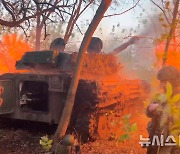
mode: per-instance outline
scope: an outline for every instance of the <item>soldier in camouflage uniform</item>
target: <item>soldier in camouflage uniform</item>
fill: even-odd
[[[163,135],[166,140],[167,136],[171,135],[170,128],[173,124],[173,120],[171,115],[167,112],[163,112],[167,106],[167,101],[161,102],[157,100],[159,99],[154,99],[156,100],[152,100],[151,104],[147,107],[146,113],[148,117],[152,118],[151,122],[148,125],[148,129],[150,141],[152,142],[152,140],[153,136],[157,135],[158,136]],[[163,67],[158,73],[157,76],[158,80],[160,80],[162,88],[163,88],[165,93],[166,89],[165,86],[168,81],[172,86],[173,90],[173,95],[180,93],[180,73],[175,67],[171,66],[165,66],[167,67]],[[180,151],[178,147],[176,146],[149,146],[147,150],[147,154],[180,154]],[[164,115],[164,113],[166,114],[167,118],[167,119],[162,126],[162,119]]]

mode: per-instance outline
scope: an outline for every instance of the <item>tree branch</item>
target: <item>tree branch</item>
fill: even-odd
[[[166,20],[170,26],[170,23],[164,10],[157,4],[152,0],[149,0],[162,11],[166,19]]]
[[[76,25],[78,29],[82,36],[83,35],[84,35],[81,30],[80,28],[77,24],[76,22]]]
[[[177,15],[178,11],[179,5],[180,0],[176,0],[176,4],[174,6],[173,14],[173,18],[170,29],[167,39],[167,40],[164,53],[163,58],[163,62],[162,66],[165,66],[166,64],[168,51],[169,47],[172,37],[172,36],[175,31],[177,23],[176,20]]]
[[[94,0],[90,0],[90,1],[79,14],[79,16],[92,4]]]
[[[8,7],[9,6],[8,2],[6,2],[3,0],[1,0],[4,7],[11,15],[12,16],[12,20],[15,21],[16,20],[14,14]]]
[[[141,0],[138,0],[135,4],[135,5],[128,9],[120,13],[112,14],[104,16],[105,17],[110,17],[114,16],[121,15],[131,10],[137,6],[140,1]]]
[[[26,20],[34,18],[37,18],[35,17],[49,11],[54,10],[54,9],[52,6],[51,8],[45,9],[41,11],[37,12],[32,15],[24,17],[19,20],[13,21],[6,21],[2,19],[0,19],[0,25],[11,27],[17,27],[18,26]]]
[[[23,31],[27,39],[28,36],[26,32],[26,31],[23,26],[19,25],[18,27],[20,27]]]

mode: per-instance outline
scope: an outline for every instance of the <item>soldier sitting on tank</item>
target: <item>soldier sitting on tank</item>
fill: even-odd
[[[88,47],[87,52],[90,53],[100,53],[102,52],[103,44],[102,40],[100,38],[96,37],[92,37],[92,38]],[[117,55],[118,54],[125,49],[130,45],[134,44],[138,39],[139,41],[139,37],[135,36],[133,37],[127,42],[119,46],[109,53],[115,55]]]
[[[166,88],[166,83],[169,82],[172,86],[172,96],[173,96],[180,93],[180,73],[175,67],[171,66],[166,66],[159,71],[157,75],[158,80],[160,80],[160,84],[163,91],[163,93],[157,94],[154,98],[151,103],[147,108],[146,111],[146,115],[151,118],[151,120],[148,125],[148,130],[149,136],[151,143],[151,145],[147,147],[147,154],[178,154],[180,153],[180,149],[176,146],[168,146],[164,144],[163,146],[156,145],[152,145],[152,141],[154,138],[154,136],[158,136],[161,140],[161,135],[163,135],[164,140],[163,142],[165,143],[168,136],[172,135],[171,134],[170,130],[174,124],[174,118],[172,114],[167,111],[168,104],[167,100],[165,96]],[[179,129],[179,126],[178,128],[175,129]],[[167,120],[162,120],[165,119]]]
[[[64,39],[60,38],[55,38],[57,39],[54,39],[50,45],[50,50],[54,50],[60,52],[64,52],[66,43],[65,43]]]

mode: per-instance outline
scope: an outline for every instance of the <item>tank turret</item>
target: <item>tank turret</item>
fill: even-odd
[[[16,69],[20,70],[29,69],[35,69],[40,70],[46,68],[46,70],[53,69],[58,68],[56,69],[62,70],[60,69],[67,70],[72,70],[72,65],[70,65],[68,66],[67,60],[68,61],[73,58],[71,57],[73,56],[72,54],[64,53],[60,53],[56,51],[52,51],[47,50],[43,51],[38,51],[30,52],[26,52],[20,60],[16,62]]]

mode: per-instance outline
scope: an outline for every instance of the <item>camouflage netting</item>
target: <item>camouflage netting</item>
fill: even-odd
[[[79,87],[78,95],[79,95],[81,99],[83,95],[83,102],[87,101],[94,102],[94,100],[98,101],[101,106],[109,104],[114,104],[114,103],[127,101],[133,99],[139,98],[141,97],[143,92],[143,88],[141,86],[142,84],[140,80],[129,80],[124,78],[121,72],[122,66],[119,62],[119,60],[115,56],[108,54],[99,54],[94,53],[90,54],[86,54],[84,58],[82,70],[80,78],[80,82]],[[73,58],[75,64],[75,62],[77,58],[77,53],[76,53]]]
[[[122,67],[118,60],[115,56],[108,54],[99,54],[93,53],[91,54],[86,54],[84,58],[82,70],[81,74],[81,78],[96,78],[101,77],[105,78],[113,75],[117,75],[121,69]],[[77,54],[75,54],[74,57],[74,59],[77,59]],[[74,61],[75,63],[75,60]]]
[[[102,54],[93,53],[89,54],[86,54],[84,58],[81,74],[80,79],[80,86],[82,83],[81,89],[80,95],[82,95],[82,92],[88,92],[82,96],[86,96],[89,100],[94,99],[99,101],[97,102],[103,102],[103,104],[112,103],[117,102],[123,99],[126,100],[137,98],[139,98],[142,96],[143,90],[142,84],[140,80],[129,80],[123,77],[122,72],[121,73],[122,66],[119,61],[116,57],[110,54]],[[72,59],[72,63],[74,63],[74,65],[77,58],[77,53],[75,53]],[[84,87],[86,89],[82,90]],[[127,98],[121,98],[123,97],[121,96],[125,97]],[[86,91],[88,90],[89,92]]]

